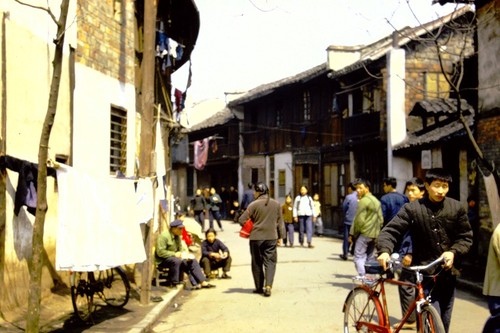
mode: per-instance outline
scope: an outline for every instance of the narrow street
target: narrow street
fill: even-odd
[[[170,308],[165,312],[163,318],[154,325],[151,332],[157,333],[228,332],[343,332],[343,315],[342,308],[344,300],[352,286],[351,277],[356,274],[352,260],[344,261],[337,257],[341,250],[341,239],[325,237],[313,239],[314,249],[297,247],[291,248],[282,247],[278,249],[278,266],[272,296],[268,298],[251,293],[254,288],[251,274],[248,241],[238,237],[239,225],[223,220],[225,231],[219,233],[218,237],[230,248],[233,261],[230,280],[215,280],[216,288],[181,292]],[[452,321],[451,332],[459,332],[480,333],[488,314],[488,310],[485,300],[477,295],[458,290]],[[400,314],[399,300],[396,288],[388,285],[391,322],[396,322]]]

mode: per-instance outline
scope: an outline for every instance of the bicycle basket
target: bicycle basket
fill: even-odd
[[[365,272],[368,274],[383,274],[384,272],[384,271],[381,265],[376,261],[368,261],[370,262],[365,262],[364,268],[365,266]]]

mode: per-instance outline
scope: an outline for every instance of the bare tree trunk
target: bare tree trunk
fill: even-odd
[[[39,331],[40,308],[41,298],[41,284],[44,246],[43,241],[45,217],[47,209],[47,198],[46,194],[47,184],[47,170],[48,148],[51,131],[56,114],[62,68],[64,39],[69,3],[70,0],[62,0],[60,16],[57,22],[58,27],[57,32],[57,36],[54,40],[56,47],[53,62],[53,71],[47,110],[41,134],[39,147],[38,162],[38,171],[37,206],[32,238],[33,248],[32,259],[30,267],[30,286],[26,332],[31,333],[35,333]]]

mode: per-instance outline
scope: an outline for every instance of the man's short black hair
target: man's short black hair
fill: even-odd
[[[352,181],[348,184],[348,186],[349,188],[354,191],[356,190],[356,180]]]
[[[452,177],[450,173],[444,169],[442,168],[434,168],[428,170],[425,176],[425,182],[429,184],[433,181],[435,180],[439,180],[444,181],[450,183],[452,182]]]
[[[419,178],[418,177],[414,177],[412,178],[406,182],[405,186],[405,190],[408,186],[415,186],[421,191],[425,190],[425,185],[423,181]]]
[[[383,179],[383,183],[387,185],[389,185],[394,188],[398,187],[397,186],[397,181],[395,177],[387,177]]]
[[[355,185],[361,185],[361,184],[368,188],[369,189],[371,188],[371,184],[369,180],[361,178],[357,178],[355,181]]]

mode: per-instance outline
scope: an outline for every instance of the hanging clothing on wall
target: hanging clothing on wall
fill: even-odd
[[[206,138],[202,140],[195,141],[194,146],[194,167],[198,170],[203,170],[206,164],[208,156],[208,152],[209,140],[210,139]]]
[[[58,210],[59,222],[56,249],[56,270],[88,271],[100,270],[121,265],[143,262],[146,257],[140,226],[137,222],[136,209],[137,198],[135,191],[134,180],[105,177],[93,177],[68,166],[62,165],[57,169],[59,195]]]
[[[31,162],[6,155],[0,157],[0,167],[3,171],[6,168],[19,174],[14,204],[14,215],[18,215],[22,206],[27,206],[27,211],[34,215],[36,214],[37,192],[38,164],[32,163]],[[56,176],[56,170],[53,168],[47,167],[47,175],[54,177]]]

